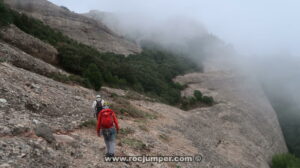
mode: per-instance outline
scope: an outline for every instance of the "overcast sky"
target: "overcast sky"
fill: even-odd
[[[93,9],[97,9],[101,11],[120,13],[129,13],[144,18],[150,22],[161,19],[165,19],[176,16],[185,16],[201,22],[205,25],[208,31],[218,36],[225,41],[234,45],[237,50],[244,54],[262,54],[285,53],[289,53],[300,56],[300,0],[222,0],[84,0],[49,0],[58,5],[62,5],[68,7],[69,9],[78,13],[83,13]]]

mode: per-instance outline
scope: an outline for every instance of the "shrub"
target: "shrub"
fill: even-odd
[[[125,144],[131,147],[136,150],[148,150],[148,147],[140,140],[133,138],[123,138],[121,141],[122,144]]]
[[[169,142],[170,141],[170,137],[164,134],[160,134],[159,137],[160,139],[166,142]]]
[[[75,75],[71,75],[68,77],[70,81],[80,85],[84,86],[88,88],[90,88],[92,87],[88,84],[87,79],[85,79],[79,76]]]
[[[87,80],[79,76],[74,75],[70,75],[68,76],[63,74],[57,73],[50,73],[52,74],[47,74],[46,76],[53,79],[54,80],[58,81],[59,82],[71,84],[73,83],[78,84],[84,86],[88,88],[92,88],[91,87]]]
[[[128,128],[121,128],[119,134],[123,136],[130,135],[128,134],[133,134],[135,132],[132,128],[126,127]]]
[[[86,78],[93,87],[95,90],[99,90],[101,88],[102,84],[102,75],[98,68],[95,64],[90,64],[87,69],[84,73],[84,77]]]
[[[67,7],[63,6],[60,6],[61,8],[65,10],[70,12],[70,11]]]
[[[191,96],[189,97],[188,98],[189,105],[195,105],[197,103],[197,99],[194,97]]]
[[[182,97],[181,100],[181,109],[185,110],[189,110],[189,109],[197,107],[202,107],[200,106],[206,105],[210,106],[214,104],[214,100],[213,97],[207,96],[203,96],[203,95],[199,90],[195,90],[193,96],[188,97]]]
[[[181,108],[184,110],[188,110],[189,104],[189,100],[185,97],[183,97],[181,101]]]
[[[196,90],[194,92],[194,97],[199,101],[203,100],[202,99],[203,94],[200,92],[202,91]]]
[[[48,77],[60,82],[66,83],[70,80],[69,79],[67,75],[65,75],[58,73],[52,73],[46,76],[48,76]]]
[[[135,118],[148,119],[156,119],[157,117],[156,115],[147,113],[147,112],[140,110],[136,108],[132,105],[131,105],[129,101],[124,98],[120,97],[114,97],[115,104],[114,102],[111,107],[114,111],[115,111],[120,113],[121,115],[128,116]]]
[[[271,168],[296,168],[300,167],[300,159],[295,157],[294,155],[288,154],[280,154],[273,156],[271,166]]]
[[[81,123],[79,127],[82,127],[80,128],[85,127],[92,128],[96,128],[97,121],[95,120],[97,119],[91,119],[86,121],[85,121],[82,123]]]
[[[139,127],[142,131],[149,132],[148,126],[147,128],[145,125],[139,125]]]
[[[6,62],[6,59],[4,58],[0,58],[0,63],[5,62]]]
[[[213,105],[214,101],[213,97],[207,96],[203,96],[202,101],[204,103],[208,105]]]
[[[174,83],[175,88],[181,90],[185,90],[183,89],[187,88],[187,87],[186,83],[185,85],[181,85],[180,83]]]
[[[1,15],[0,20],[0,27],[3,26],[5,26],[13,22],[13,16],[9,8],[7,8],[7,7],[3,2],[3,0],[0,0],[0,17]]]

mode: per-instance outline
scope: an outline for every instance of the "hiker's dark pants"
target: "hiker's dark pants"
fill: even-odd
[[[116,129],[114,128],[110,128],[106,129],[102,129],[102,133],[104,137],[105,145],[106,143],[107,153],[110,154],[114,154],[115,152],[115,143],[116,133]]]

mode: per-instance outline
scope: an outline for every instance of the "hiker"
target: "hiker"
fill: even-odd
[[[92,107],[93,112],[96,119],[97,118],[98,120],[98,115],[101,110],[103,109],[104,101],[101,97],[101,95],[97,95],[96,98],[97,99],[93,102]]]
[[[115,149],[115,143],[116,133],[120,132],[119,131],[119,127],[117,118],[114,112],[109,108],[109,104],[106,102],[105,101],[103,108],[99,114],[98,118],[97,129],[97,135],[100,137],[102,135],[104,136],[104,140],[106,145],[107,153],[106,152],[106,157],[114,157]]]

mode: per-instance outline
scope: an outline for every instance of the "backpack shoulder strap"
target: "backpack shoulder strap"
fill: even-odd
[[[102,106],[102,99],[99,101],[96,100],[96,106]]]

